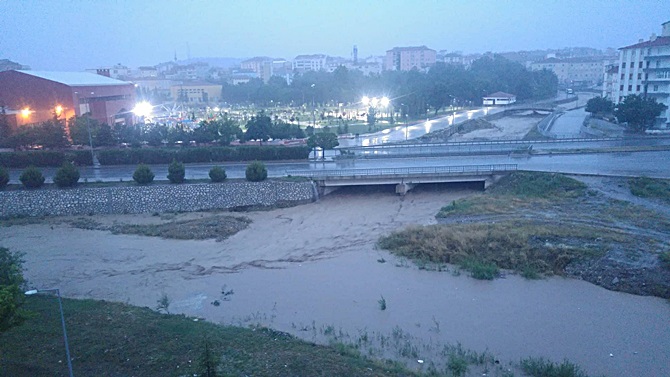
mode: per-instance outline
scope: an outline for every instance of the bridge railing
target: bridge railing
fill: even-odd
[[[487,165],[438,166],[418,167],[388,168],[354,169],[307,170],[287,170],[286,174],[292,176],[299,176],[320,179],[324,179],[340,177],[389,177],[406,176],[429,175],[486,175],[493,174],[497,172],[508,172],[517,170],[517,164],[491,164]]]

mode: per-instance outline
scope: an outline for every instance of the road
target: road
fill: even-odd
[[[340,147],[368,146],[405,141],[417,138],[427,133],[446,128],[454,124],[460,123],[470,119],[475,119],[484,116],[504,111],[504,107],[492,107],[490,108],[483,108],[458,111],[454,115],[450,115],[409,125],[401,125],[388,129],[373,133],[361,135],[357,138],[340,140]]]
[[[519,169],[567,173],[636,176],[647,176],[661,178],[670,178],[670,151],[656,151],[654,152],[643,152],[539,155],[535,156],[512,157],[508,155],[478,156],[460,156],[417,158],[369,159],[348,160],[339,162],[289,162],[267,163],[269,177],[284,177],[287,170],[358,168],[375,168],[490,164],[510,163],[517,164]],[[81,167],[81,181],[130,181],[136,166],[132,165],[104,167],[96,170],[90,167]],[[207,179],[209,170],[216,164],[186,164],[186,179]],[[244,178],[246,164],[218,164],[225,169],[229,178]],[[166,180],[167,172],[167,165],[152,165],[157,180]],[[11,169],[10,174],[10,182],[17,184],[21,169]],[[43,172],[49,183],[55,172],[55,168],[44,168]]]
[[[584,107],[568,111],[567,111],[556,119],[549,131],[553,134],[559,137],[567,136],[572,137],[579,137],[582,125],[587,114]]]

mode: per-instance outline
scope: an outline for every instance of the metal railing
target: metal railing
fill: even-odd
[[[286,175],[295,176],[323,179],[341,177],[392,177],[407,176],[430,175],[484,175],[493,174],[497,172],[508,172],[517,170],[517,164],[491,164],[487,165],[472,165],[450,166],[409,167],[401,168],[381,168],[359,169],[341,169],[319,170],[287,170]]]

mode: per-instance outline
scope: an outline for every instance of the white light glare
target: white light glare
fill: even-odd
[[[132,110],[134,114],[140,117],[147,117],[151,115],[152,110],[153,106],[148,102],[144,101],[137,103],[133,110]]]
[[[361,101],[363,105],[367,106],[370,102],[370,98],[366,96],[364,96]]]
[[[388,97],[382,97],[381,100],[381,105],[384,107],[388,107],[390,103],[390,101]]]

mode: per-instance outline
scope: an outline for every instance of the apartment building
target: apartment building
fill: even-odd
[[[553,57],[530,63],[531,70],[539,70],[546,69],[555,73],[560,84],[571,86],[572,85],[587,85],[600,84],[603,79],[603,73],[605,66],[613,62],[616,58],[605,56],[596,56],[594,57],[585,57],[567,58],[561,59]]]
[[[413,69],[424,70],[435,64],[436,60],[436,51],[426,47],[427,46],[420,46],[416,47],[396,47],[386,52],[385,65],[385,70],[394,70],[409,71]]]
[[[299,55],[294,59],[293,64],[293,70],[300,73],[308,71],[318,71],[327,69],[327,64],[328,56],[323,54],[315,54],[311,55]]]
[[[619,103],[627,96],[632,94],[643,95],[653,98],[669,107],[657,118],[657,125],[667,127],[670,123],[670,21],[663,23],[661,36],[652,35],[648,41],[640,40],[635,44],[620,48],[619,55],[618,71],[615,76],[616,84],[613,85],[611,97],[615,103]]]

